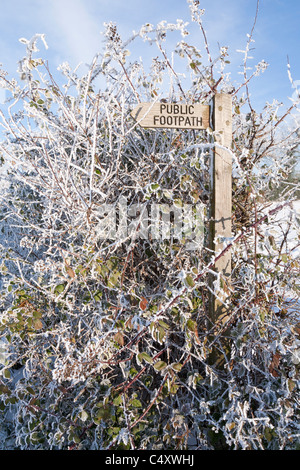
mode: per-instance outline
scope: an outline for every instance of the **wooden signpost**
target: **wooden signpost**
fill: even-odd
[[[230,151],[232,139],[232,96],[227,94],[215,94],[211,106],[198,104],[168,103],[142,103],[135,107],[131,114],[141,127],[148,128],[193,129],[197,130],[212,128],[215,135],[215,146],[213,158],[211,198],[210,248],[215,255],[222,251],[226,238],[231,237],[232,183],[232,160]],[[220,274],[220,287],[225,294],[210,295],[210,317],[212,324],[216,324],[219,319],[226,320],[226,310],[224,306],[224,301],[230,290],[231,262],[231,254],[229,249],[225,254],[216,261],[214,265],[215,276],[212,275],[210,289],[214,289],[214,282]],[[212,114],[212,122],[209,121]]]
[[[232,158],[231,154],[232,132],[232,99],[231,95],[225,94],[216,94],[213,99],[212,125],[215,132],[215,141],[216,145],[214,151],[213,158],[211,198],[211,211],[212,217],[210,231],[210,244],[212,251],[216,254],[220,253],[225,246],[226,240],[231,237],[232,197]],[[223,305],[224,300],[229,296],[231,272],[231,253],[229,249],[215,262],[214,269],[216,274],[220,273],[220,286],[224,292],[223,296],[219,293],[219,299],[215,296],[211,296],[210,314],[211,319],[214,324],[221,318],[222,322],[226,322],[226,310]],[[212,282],[217,279],[212,279]]]
[[[209,116],[209,105],[193,104],[171,103],[140,103],[131,113],[132,117],[138,122],[141,127],[146,128],[157,128],[190,129],[206,129],[210,127]]]

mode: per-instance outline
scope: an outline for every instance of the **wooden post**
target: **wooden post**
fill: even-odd
[[[232,99],[231,95],[225,94],[215,94],[213,101],[213,129],[216,134],[215,142],[225,148],[219,148],[216,144],[213,157],[211,200],[210,248],[214,254],[218,254],[224,247],[223,242],[223,237],[231,237],[232,195],[232,158],[230,153],[227,149],[231,150],[232,136]],[[229,249],[215,264],[214,271],[220,275],[220,287],[228,294],[222,295],[219,291],[218,296],[224,301],[228,295],[229,291],[231,272],[231,253]],[[215,295],[210,294],[210,313],[211,327],[219,322],[226,320],[226,310],[220,300]],[[210,288],[212,289],[216,276],[212,275]]]
[[[227,94],[216,94],[213,99],[213,118],[212,127],[216,134],[215,142],[224,148],[215,147],[212,172],[210,238],[209,247],[213,254],[218,254],[223,248],[223,238],[231,237],[232,175],[232,160],[230,152],[232,139],[232,96]],[[132,110],[131,114],[141,127],[153,128],[207,129],[210,124],[209,105],[174,103],[140,103]],[[231,272],[231,254],[228,250],[215,264],[214,271],[221,276],[220,288],[224,294],[220,302],[221,291],[216,295],[210,295],[209,309],[210,313],[210,328],[226,317],[226,310],[223,305],[222,300],[224,301],[229,291]],[[210,290],[214,289],[213,283],[217,276],[212,276],[210,283]]]

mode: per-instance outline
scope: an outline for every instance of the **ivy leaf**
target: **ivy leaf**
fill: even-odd
[[[93,419],[94,423],[97,425],[99,425],[102,420],[108,420],[111,416],[111,407],[101,405],[99,409],[97,410]]]
[[[121,405],[122,401],[122,396],[121,395],[117,396],[113,401],[113,403],[116,407],[117,406]]]
[[[140,400],[136,399],[132,399],[134,400],[131,400],[129,404],[133,407],[136,408],[142,408],[142,402],[141,404]]]

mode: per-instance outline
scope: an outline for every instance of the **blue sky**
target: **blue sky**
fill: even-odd
[[[24,46],[18,40],[22,37],[29,39],[36,33],[44,33],[49,47],[46,52],[41,43],[39,56],[48,59],[50,67],[53,71],[61,62],[68,61],[73,68],[80,62],[89,62],[97,51],[101,50],[103,40],[101,33],[104,29],[103,22],[115,21],[123,38],[128,38],[133,30],[138,30],[141,25],[148,22],[154,24],[164,20],[172,22],[179,18],[190,22],[191,37],[187,40],[202,48],[202,41],[197,25],[191,23],[188,6],[186,0],[0,0],[0,62],[10,75],[16,76],[17,62],[24,54]],[[289,81],[287,71],[287,55],[289,59],[293,78],[300,83],[300,63],[299,59],[300,41],[300,0],[260,0],[260,9],[254,36],[253,66],[262,59],[270,64],[267,71],[253,82],[251,90],[254,102],[261,108],[266,100],[270,101],[274,98],[289,104],[288,98],[292,96],[294,92]],[[217,50],[217,44],[229,46],[232,76],[236,78],[242,62],[242,55],[235,50],[244,49],[247,39],[246,34],[250,33],[256,9],[256,0],[200,0],[200,6],[206,10],[203,20],[211,50]],[[138,53],[143,57],[152,51],[140,41]],[[153,56],[157,55],[157,51],[153,51]]]

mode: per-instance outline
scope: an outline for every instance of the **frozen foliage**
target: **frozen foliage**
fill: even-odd
[[[27,52],[20,64],[20,82],[1,72],[1,85],[11,94],[0,121],[4,137],[0,145],[2,169],[1,216],[1,301],[0,332],[2,344],[0,394],[2,429],[1,448],[30,449],[296,449],[299,444],[299,280],[299,235],[299,222],[294,207],[296,185],[288,185],[276,204],[268,202],[270,194],[291,172],[298,140],[297,118],[293,121],[298,102],[282,112],[279,102],[267,103],[262,114],[254,112],[247,87],[268,65],[262,60],[248,77],[252,32],[243,53],[244,72],[240,86],[233,88],[228,71],[229,48],[222,46],[216,59],[211,55],[202,22],[204,13],[197,0],[189,0],[192,20],[198,23],[203,39],[203,51],[187,43],[187,25],[178,20],[176,24],[144,25],[129,41],[122,40],[115,25],[106,24],[104,51],[96,57],[84,77],[64,63],[60,67],[64,83],[61,87],[42,58],[35,58],[41,34],[28,41],[23,39]],[[214,272],[214,262],[206,242],[210,208],[210,163],[214,140],[213,131],[143,130],[129,114],[139,102],[166,100],[208,104],[216,92],[232,93],[233,101],[233,163],[233,234],[218,257],[231,247],[233,259],[232,290],[226,318],[211,325],[208,307],[208,279]],[[163,240],[137,236],[144,216],[133,209],[141,203],[146,210],[155,203],[180,207],[200,203],[205,207],[205,242],[193,250],[187,250],[187,239],[177,240],[174,234]],[[99,225],[104,220],[103,205],[117,215],[112,224],[124,222],[120,201],[126,201],[132,231],[113,238],[99,236]],[[140,61],[130,62],[129,45],[140,38],[157,49],[149,69]],[[164,47],[169,35],[179,34],[179,41],[170,57]],[[222,293],[222,280],[218,275],[214,283],[216,296]],[[183,60],[187,67],[186,79],[181,75]]]

